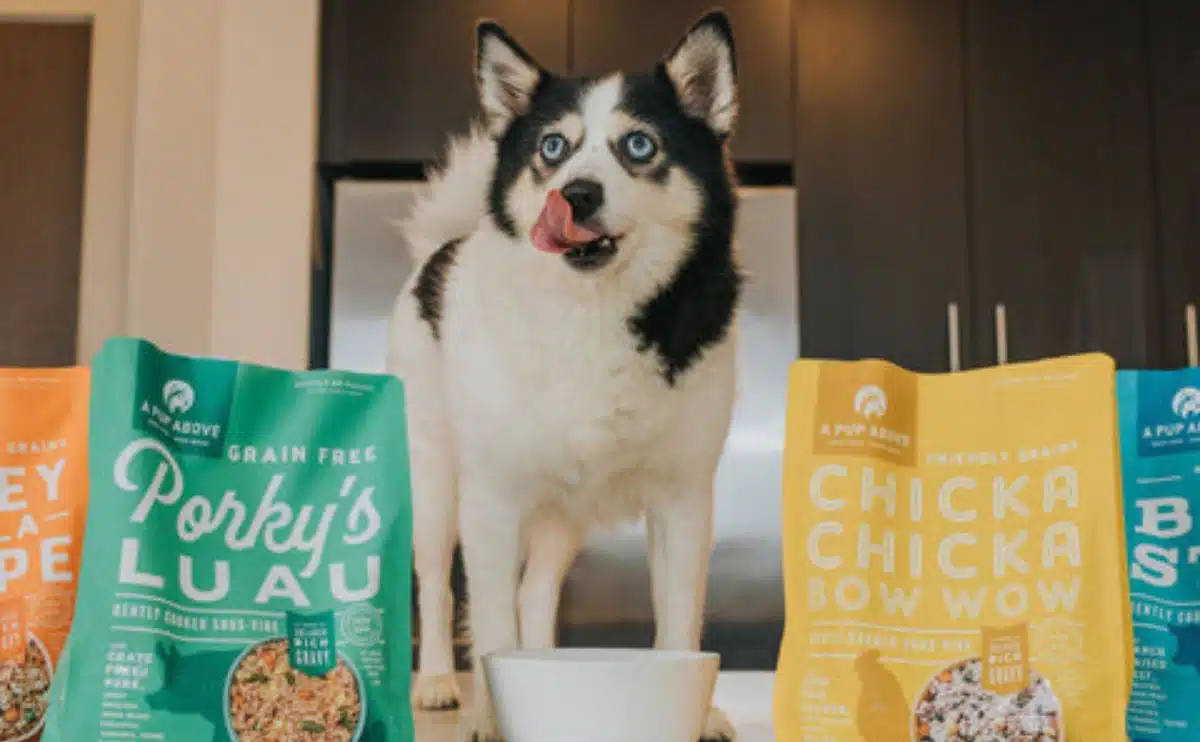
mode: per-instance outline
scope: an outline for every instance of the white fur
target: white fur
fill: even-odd
[[[481,104],[487,120],[489,129],[495,135],[500,135],[512,119],[525,113],[531,103],[533,91],[541,75],[541,70],[497,33],[482,33],[478,41],[477,56],[477,80]]]
[[[446,242],[471,233],[486,213],[487,191],[496,158],[495,143],[478,127],[473,127],[469,135],[451,139],[443,165],[427,173],[427,190],[416,202],[408,219],[396,224],[404,234],[415,262],[421,264]]]
[[[419,263],[446,241],[465,236],[444,288],[439,342],[418,315],[415,272],[395,303],[388,369],[405,380],[414,491],[414,550],[421,620],[416,705],[435,709],[457,700],[451,640],[450,561],[456,538],[460,536],[468,575],[474,656],[512,647],[552,647],[561,583],[589,530],[646,515],[657,647],[696,650],[699,646],[712,536],[713,480],[730,423],[734,398],[734,332],[710,349],[671,387],[660,376],[658,357],[638,350],[626,322],[671,277],[688,249],[701,202],[697,186],[676,170],[664,185],[635,181],[614,161],[608,145],[635,123],[615,111],[620,79],[610,78],[591,89],[580,116],[560,124],[583,148],[547,182],[537,185],[526,173],[510,191],[508,204],[521,236],[515,240],[503,234],[486,215],[485,195],[496,158],[493,142],[480,130],[457,143],[404,230]],[[620,238],[619,259],[595,273],[577,273],[558,256],[537,252],[525,236],[545,201],[546,190],[583,175],[605,183],[604,228]],[[499,740],[486,681],[476,661],[476,706],[465,731],[477,741]],[[733,737],[727,719],[714,708],[705,738]]]
[[[738,97],[731,50],[722,36],[709,26],[701,25],[690,33],[666,62],[666,68],[685,108],[691,115],[706,121],[713,130],[724,135],[730,134],[735,127],[738,109]]]

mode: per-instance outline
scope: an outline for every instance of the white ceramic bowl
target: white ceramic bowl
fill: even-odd
[[[719,656],[714,653],[627,649],[562,648],[545,650],[515,650],[492,654],[482,659],[502,732],[508,742],[696,742],[703,730],[719,669]]]

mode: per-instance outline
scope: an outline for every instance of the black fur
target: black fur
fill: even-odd
[[[476,26],[476,49],[481,48],[485,40],[489,37],[495,37],[511,48],[518,57],[532,67],[542,70],[540,65],[536,61],[500,24],[493,20],[485,19],[478,22]],[[476,72],[477,80],[482,70],[482,59],[477,50],[476,57]]]
[[[435,340],[440,340],[440,322],[442,318],[445,286],[450,271],[456,263],[461,238],[448,242],[431,255],[421,268],[412,292],[418,303],[419,317],[428,324]]]
[[[702,188],[704,199],[701,220],[695,225],[693,247],[672,279],[628,320],[641,350],[658,354],[664,380],[671,386],[702,356],[705,350],[723,340],[732,326],[744,279],[735,263],[732,248],[736,209],[735,182],[721,141],[705,123],[684,114],[664,67],[660,65],[653,73],[626,78],[622,107],[633,116],[654,122],[661,134],[667,160],[686,171]]]
[[[514,182],[536,154],[543,129],[570,112],[578,110],[580,100],[590,81],[584,78],[567,78],[543,74],[534,95],[531,109],[527,115],[515,119],[498,142],[496,170],[489,191],[489,212],[494,222],[503,233],[512,238],[517,238],[516,227],[505,203],[506,194]]]
[[[686,34],[676,44],[667,56],[669,58],[678,52],[683,45],[694,32],[704,27],[711,27],[723,40],[730,50],[735,79],[738,73],[737,64],[737,51],[732,26],[727,14],[723,10],[712,9],[694,23]]]
[[[678,53],[681,48],[686,44],[695,32],[703,28],[707,28],[715,32],[729,49],[733,75],[736,81],[737,75],[737,54],[731,25],[728,18],[724,12],[719,10],[713,10],[698,20],[667,56],[668,60]],[[702,99],[708,99],[714,92],[705,85],[703,88],[697,87],[706,81],[711,80],[715,70],[709,69],[706,74],[696,76],[690,80],[692,90],[676,90],[678,96],[695,95]],[[717,134],[722,141],[727,140],[731,132],[727,131]]]
[[[703,121],[687,114],[663,63],[651,72],[625,77],[621,108],[633,116],[653,123],[662,137],[663,161],[642,176],[664,183],[671,166],[682,168],[701,186],[704,196],[701,220],[694,227],[694,242],[672,279],[628,318],[628,326],[642,352],[657,354],[663,380],[672,387],[702,356],[706,350],[724,340],[732,326],[744,279],[734,261],[732,242],[736,211],[735,181],[722,138]],[[536,154],[540,136],[547,125],[576,110],[592,79],[560,77],[543,71],[528,113],[515,119],[499,139],[497,164],[489,193],[489,214],[498,228],[510,238],[520,238],[505,202],[509,189]],[[727,21],[721,14],[703,18],[697,25],[713,24],[733,44]]]
[[[512,67],[513,64],[526,66],[536,73],[539,80],[546,78],[548,74],[501,26],[493,21],[483,20],[477,26],[476,57],[476,75],[477,83],[482,90],[484,76],[494,77],[501,87],[493,92],[503,101],[499,106],[508,111],[502,115],[506,120],[508,115],[523,115],[532,103],[528,90],[523,89],[512,77],[521,71]],[[485,53],[485,45],[490,38],[508,48],[517,60],[491,61],[489,55]],[[494,123],[491,119],[502,116],[498,111],[485,112],[490,123]]]

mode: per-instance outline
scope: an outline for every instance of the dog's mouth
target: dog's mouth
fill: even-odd
[[[570,204],[557,189],[549,193],[544,207],[531,231],[530,238],[534,246],[540,251],[563,256],[572,267],[581,270],[596,269],[608,263],[617,254],[619,237],[602,233],[574,221]]]

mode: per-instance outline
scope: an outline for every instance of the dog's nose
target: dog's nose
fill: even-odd
[[[572,208],[572,219],[576,222],[586,221],[598,212],[604,201],[604,194],[602,185],[594,180],[576,179],[566,184],[561,190],[562,195]]]

